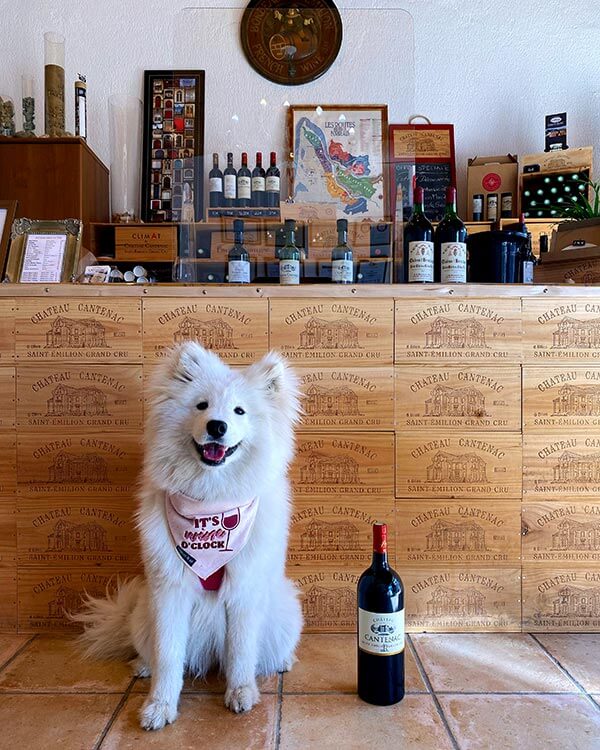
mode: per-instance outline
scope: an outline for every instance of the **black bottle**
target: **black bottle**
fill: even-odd
[[[414,202],[412,214],[404,229],[404,282],[409,283],[426,283],[434,281],[434,253],[433,226],[424,213],[424,190],[420,187],[414,187]]]
[[[209,203],[210,207],[219,207],[223,206],[223,174],[219,168],[219,157],[217,153],[213,153],[213,167],[209,173]]]

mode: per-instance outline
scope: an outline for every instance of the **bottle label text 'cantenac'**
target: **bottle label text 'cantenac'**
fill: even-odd
[[[375,613],[359,608],[358,627],[358,645],[361,650],[371,654],[386,655],[393,655],[403,652],[405,645],[405,609],[391,613]]]

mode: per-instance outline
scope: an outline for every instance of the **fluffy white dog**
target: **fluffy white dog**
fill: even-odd
[[[106,600],[90,599],[78,619],[86,624],[82,638],[90,655],[106,658],[133,656],[137,675],[152,677],[151,688],[141,712],[141,726],[147,729],[159,729],[175,720],[185,670],[199,677],[218,666],[226,676],[225,705],[235,712],[249,711],[260,699],[256,677],[290,669],[301,630],[302,617],[296,589],[284,575],[290,511],[290,488],[286,472],[294,450],[293,428],[299,414],[297,379],[281,357],[271,352],[259,362],[243,369],[233,369],[195,342],[178,347],[154,375],[151,386],[150,412],[145,431],[146,448],[139,507],[137,517],[145,574],[121,585],[116,594]]]

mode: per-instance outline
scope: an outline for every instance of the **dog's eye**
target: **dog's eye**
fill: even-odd
[[[196,407],[199,410],[206,410],[208,407],[208,402],[206,401],[202,401],[197,404]]]
[[[234,412],[239,415],[243,415],[246,413],[244,409],[243,408],[238,406],[239,407],[235,407]]]

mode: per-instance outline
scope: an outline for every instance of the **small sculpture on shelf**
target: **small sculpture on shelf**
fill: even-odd
[[[22,103],[23,125],[23,130],[18,132],[17,135],[23,137],[35,137],[35,125],[34,121],[35,115],[35,102],[33,88],[33,78],[30,76],[22,76]]]
[[[15,136],[14,106],[12,101],[9,97],[5,98],[0,97],[0,135],[7,136]]]

